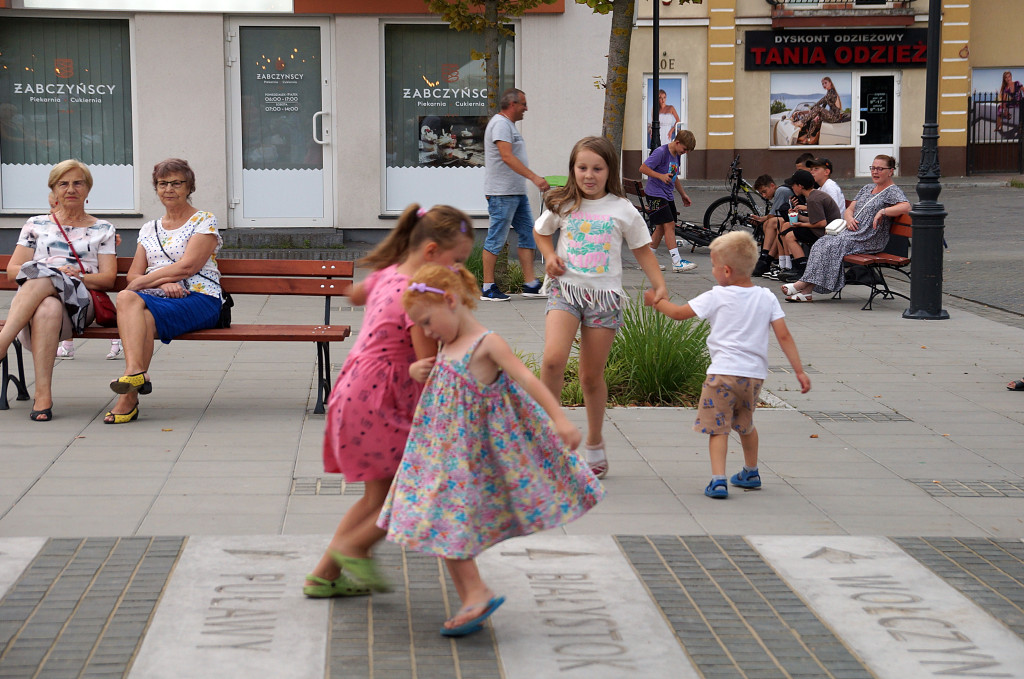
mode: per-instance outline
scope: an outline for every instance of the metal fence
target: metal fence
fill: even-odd
[[[1024,174],[1024,139],[1021,116],[1023,101],[1002,101],[997,93],[974,93],[968,98],[967,174],[1004,173]]]

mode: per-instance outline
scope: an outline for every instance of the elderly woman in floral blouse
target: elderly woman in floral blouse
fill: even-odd
[[[95,312],[90,290],[104,291],[113,288],[116,277],[115,230],[111,223],[88,214],[85,210],[86,200],[93,185],[93,178],[87,166],[74,159],[63,161],[54,166],[48,177],[53,206],[51,213],[30,218],[22,229],[7,271],[8,280],[17,280],[19,289],[12,300],[5,324],[0,332],[0,356],[4,356],[17,336],[32,352],[35,377],[34,404],[29,416],[33,421],[44,422],[52,420],[53,399],[51,389],[53,361],[59,342],[79,333],[94,320]]]
[[[194,172],[185,160],[173,158],[158,162],[153,170],[152,181],[158,197],[165,207],[165,214],[160,218],[147,223],[140,230],[137,251],[127,276],[129,286],[117,295],[117,321],[125,355],[125,374],[110,383],[110,388],[121,396],[103,421],[108,424],[122,424],[136,419],[139,414],[139,394],[148,394],[153,390],[147,371],[152,358],[155,337],[168,344],[174,337],[193,331],[215,327],[220,317],[222,294],[215,256],[222,244],[214,214],[193,208],[189,200],[196,187]]]

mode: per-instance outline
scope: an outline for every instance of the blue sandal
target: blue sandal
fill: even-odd
[[[504,603],[505,599],[503,596],[490,598],[486,604],[476,604],[464,607],[459,611],[457,615],[479,608],[484,608],[483,612],[478,616],[458,626],[450,628],[442,626],[440,634],[446,637],[462,637],[474,633],[483,629],[483,623],[488,618]]]

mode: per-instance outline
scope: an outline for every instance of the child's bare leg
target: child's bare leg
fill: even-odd
[[[651,238],[652,238],[650,248],[655,251],[657,251],[662,239],[663,234],[665,234],[665,225],[661,225],[659,224],[654,227]],[[670,240],[666,237],[665,241],[668,248],[671,249]]]
[[[608,328],[597,328],[583,326],[581,333],[581,345],[579,355],[579,375],[586,411],[588,428],[585,445],[596,446],[602,442],[602,430],[608,392],[604,376],[604,372],[611,346],[615,336],[615,330]]]
[[[709,450],[711,462],[712,476],[725,476],[726,471],[726,460],[728,448],[728,434],[718,434],[709,436]]]
[[[574,315],[568,312],[557,309],[547,312],[545,319],[545,338],[541,369],[541,380],[548,389],[560,403],[562,390],[564,383],[564,375],[569,356],[580,322]]]
[[[744,456],[744,463],[746,467],[753,469],[758,466],[758,459],[759,437],[755,427],[749,433],[740,435]],[[723,462],[723,470],[724,468],[724,460]]]
[[[365,481],[364,494],[343,516],[327,548],[311,574],[333,581],[339,577],[340,569],[329,553],[334,551],[346,556],[361,558],[369,558],[369,549],[387,534],[375,524],[382,508],[391,484],[391,478]],[[308,581],[306,584],[316,584]]]
[[[443,625],[447,628],[452,628],[463,624],[479,616],[482,608],[492,598],[493,594],[482,580],[475,559],[445,559],[445,563],[448,569],[461,602],[460,611]]]

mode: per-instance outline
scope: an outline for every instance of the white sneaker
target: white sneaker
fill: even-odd
[[[112,341],[110,350],[106,357],[107,360],[113,360],[117,359],[121,357],[123,351],[121,342],[117,340]]]
[[[674,263],[672,268],[673,272],[682,272],[689,271],[693,270],[697,268],[697,264],[684,259],[681,259],[678,263]]]
[[[658,266],[659,270],[663,271],[667,270],[666,269],[665,265],[659,263]]]
[[[74,346],[72,342],[61,342],[56,351],[56,357],[61,359],[74,360]]]

